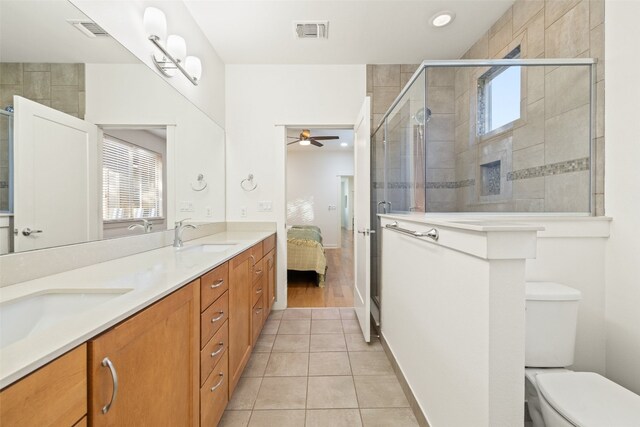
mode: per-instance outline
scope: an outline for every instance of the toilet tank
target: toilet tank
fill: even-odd
[[[550,282],[526,282],[526,324],[525,347],[525,367],[547,367],[551,368],[566,367],[573,364],[577,321],[578,307],[581,293],[577,290],[561,284]]]

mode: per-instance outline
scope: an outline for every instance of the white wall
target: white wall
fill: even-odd
[[[168,228],[173,228],[173,220],[190,217],[198,221],[225,221],[225,145],[224,131],[207,116],[159,78],[142,64],[86,64],[86,120],[99,125],[169,125],[167,136],[167,196],[167,212]],[[202,193],[193,191],[190,184],[195,183],[198,173],[203,173],[209,185]],[[184,201],[193,202],[194,212],[179,212],[179,204]],[[211,208],[212,216],[207,216],[207,208]]]
[[[277,247],[281,254],[286,252],[286,242],[284,238],[285,204],[285,127],[276,125],[298,125],[303,126],[322,125],[353,125],[366,93],[366,65],[226,65],[226,90],[227,184],[227,221],[277,221],[280,237]],[[278,256],[278,296],[277,307],[282,308],[286,302],[286,257]],[[252,192],[244,192],[239,182],[253,172],[259,188]],[[273,201],[273,212],[257,212],[257,201]],[[246,217],[240,216],[243,206],[247,213]]]
[[[167,20],[168,34],[180,34],[186,41],[188,54],[197,56],[201,59],[203,69],[201,81],[196,87],[180,74],[172,78],[162,78],[190,100],[218,124],[223,127],[225,122],[225,71],[224,64],[202,32],[182,1],[151,1],[131,0],[127,1],[97,0],[69,0],[79,9],[103,28],[114,38],[161,77],[151,59],[151,54],[155,48],[148,39],[143,26],[144,9],[149,6],[157,7],[165,13]]]
[[[638,105],[640,101],[640,87],[637,83],[637,72],[640,67],[640,51],[635,43],[629,43],[640,39],[640,27],[637,20],[640,15],[640,1],[606,1],[605,52],[607,77],[605,123],[605,213],[613,218],[610,237],[606,250],[606,261],[607,377],[640,394],[640,178],[640,121],[638,117]]]
[[[340,187],[341,175],[352,175],[354,170],[354,158],[352,149],[344,152],[332,151],[323,151],[310,146],[314,150],[296,151],[288,151],[287,156],[286,174],[287,186],[287,225],[308,224],[315,225],[321,228],[324,246],[328,248],[337,247],[339,242],[339,231],[341,219],[341,212]],[[329,210],[329,206],[334,206],[335,210]]]

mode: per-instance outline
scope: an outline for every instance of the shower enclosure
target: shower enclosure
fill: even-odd
[[[594,147],[596,103],[595,94],[595,59],[504,59],[488,60],[424,61],[379,122],[375,123],[371,141],[371,223],[376,229],[372,243],[371,282],[373,299],[379,304],[379,250],[382,236],[377,215],[381,213],[407,214],[412,212],[455,213],[542,214],[546,213],[588,215],[594,213],[595,170]],[[519,58],[517,48],[507,57]]]
[[[12,175],[13,127],[13,112],[2,110],[0,112],[0,213],[8,213],[12,212],[12,202],[13,198],[12,191],[13,187],[12,182],[13,173]]]

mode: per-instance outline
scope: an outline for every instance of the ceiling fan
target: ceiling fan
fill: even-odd
[[[332,140],[339,139],[339,136],[312,136],[310,130],[306,129],[303,129],[298,138],[294,137],[288,137],[296,140],[288,143],[287,146],[296,143],[300,143],[300,145],[309,145],[311,144],[318,147],[322,147],[324,145],[318,141],[323,140]]]

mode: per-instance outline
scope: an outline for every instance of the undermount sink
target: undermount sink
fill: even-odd
[[[184,246],[183,250],[193,251],[197,251],[205,253],[215,253],[224,252],[237,246],[237,243],[223,243],[219,244],[214,243],[210,244],[205,244],[190,246]]]
[[[89,289],[75,290],[56,289],[48,291],[37,293],[0,304],[0,350],[30,335],[41,331],[50,329],[71,316],[88,311],[104,303],[120,296],[133,289]]]

